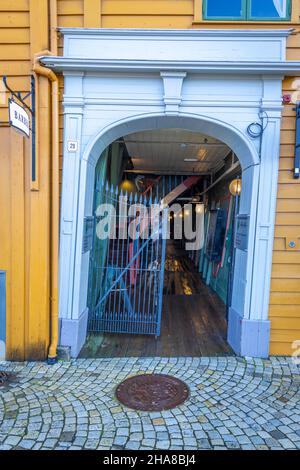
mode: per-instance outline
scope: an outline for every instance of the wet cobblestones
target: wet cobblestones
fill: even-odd
[[[89,449],[117,450],[124,449],[171,449],[175,450],[218,449],[300,449],[300,367],[294,364],[290,358],[276,357],[266,360],[226,357],[222,358],[140,358],[82,359],[70,362],[60,362],[54,366],[49,366],[44,363],[0,363],[0,369],[17,375],[15,381],[0,387],[0,449],[68,449],[72,450]],[[137,412],[124,407],[117,402],[114,395],[116,386],[126,378],[136,374],[153,372],[173,375],[187,383],[191,392],[189,399],[182,405],[172,410],[160,412]]]

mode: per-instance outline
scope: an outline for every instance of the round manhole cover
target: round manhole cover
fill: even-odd
[[[117,387],[116,394],[117,399],[124,405],[130,408],[141,411],[159,411],[171,409],[183,403],[189,397],[189,390],[187,384],[176,378],[171,376],[160,374],[144,374],[128,378]]]

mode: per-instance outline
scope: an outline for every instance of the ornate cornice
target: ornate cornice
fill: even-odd
[[[107,60],[87,58],[77,58],[46,56],[39,59],[42,64],[56,71],[61,72],[77,71],[94,72],[155,72],[159,73],[163,71],[190,72],[188,73],[225,74],[270,75],[284,76],[288,75],[293,76],[300,74],[300,61],[257,62],[247,61],[169,61],[165,60],[161,61],[157,60]]]

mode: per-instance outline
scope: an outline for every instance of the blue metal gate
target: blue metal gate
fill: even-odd
[[[166,239],[163,235],[166,225],[166,217],[162,217],[155,230],[145,238],[132,239],[124,236],[124,226],[128,227],[132,220],[127,211],[132,204],[142,204],[149,209],[152,203],[159,203],[149,198],[119,192],[119,190],[112,187],[104,186],[100,181],[96,181],[93,245],[90,258],[89,293],[89,317],[88,328],[90,332],[129,333],[159,336],[162,309]],[[107,214],[108,229],[114,233],[114,238],[99,239],[97,227],[102,218],[98,216],[97,204],[111,204],[115,209],[117,215]],[[141,218],[144,234],[146,225]]]

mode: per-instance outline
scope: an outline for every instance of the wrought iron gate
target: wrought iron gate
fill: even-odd
[[[93,332],[128,333],[160,336],[160,332],[163,292],[166,239],[163,235],[165,228],[165,217],[162,217],[153,236],[153,231],[145,238],[132,239],[124,236],[124,226],[128,227],[133,220],[128,214],[128,210],[132,203],[141,204],[149,208],[152,203],[159,203],[149,198],[136,196],[120,193],[117,189],[103,185],[96,181],[93,243],[90,258],[89,293],[89,315],[88,330]],[[99,239],[97,230],[99,222],[104,219],[98,216],[97,204],[111,204],[115,209],[117,213],[107,215],[107,228],[114,233],[114,238]],[[146,227],[145,222],[141,218],[141,224],[144,224],[142,232]]]

